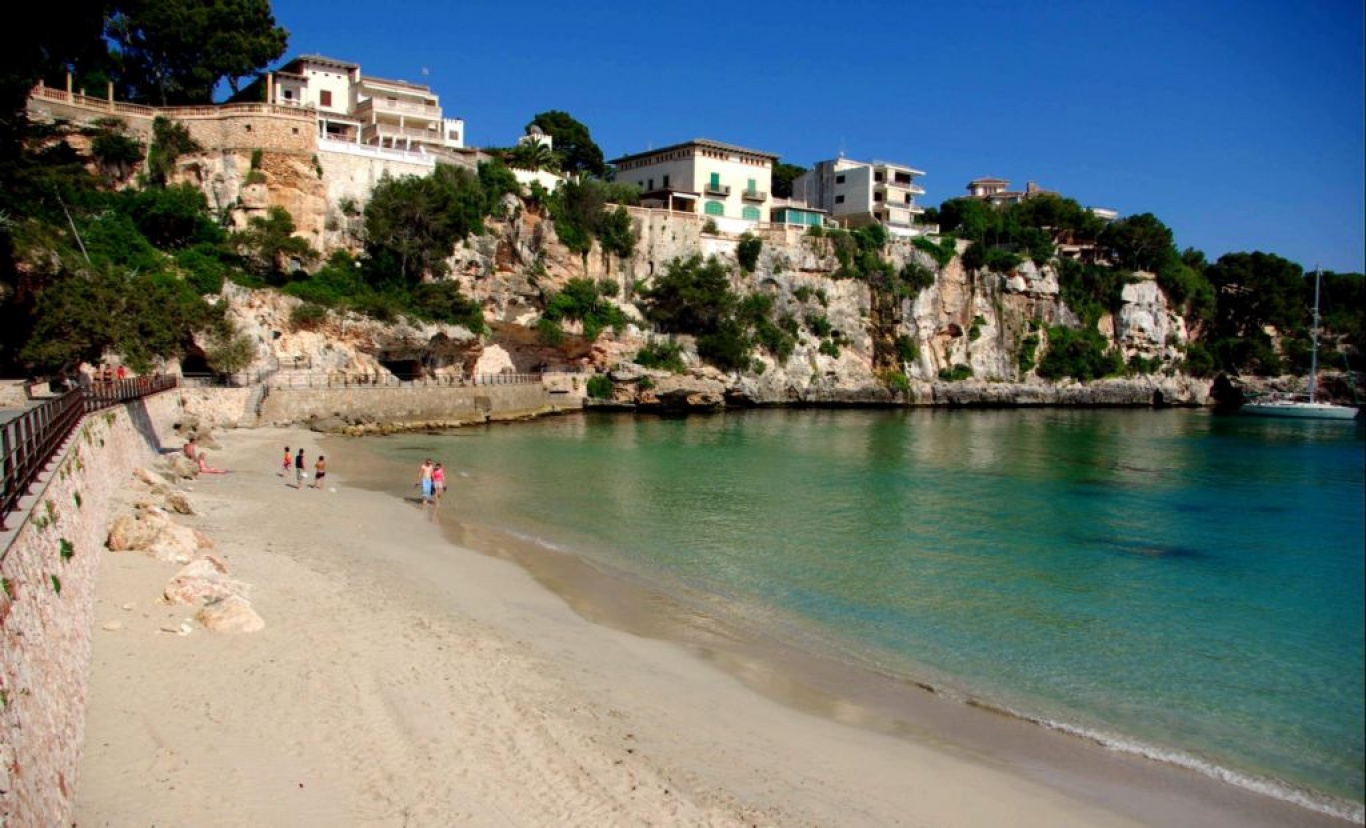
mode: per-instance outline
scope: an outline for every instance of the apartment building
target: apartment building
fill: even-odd
[[[697,212],[716,219],[720,225],[727,222],[754,223],[768,220],[772,200],[771,193],[772,169],[778,155],[701,138],[610,160],[617,170],[617,180],[636,184],[642,190],[642,202],[688,212]]]
[[[841,157],[819,163],[793,181],[793,198],[825,212],[842,225],[853,227],[881,223],[894,235],[910,237],[924,234],[926,228],[916,224],[916,217],[924,212],[914,199],[925,192],[914,180],[926,173],[904,165],[882,161],[864,162]]]
[[[444,117],[438,96],[427,86],[403,81],[364,76],[358,64],[317,55],[306,55],[292,59],[280,69],[266,75],[264,99],[268,102],[314,109],[317,113],[320,138],[390,149],[421,151],[463,148],[465,131],[463,119]]]

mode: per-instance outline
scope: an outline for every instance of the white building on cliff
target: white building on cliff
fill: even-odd
[[[317,111],[320,138],[368,146],[409,151],[452,150],[463,148],[465,131],[463,119],[444,117],[439,98],[426,84],[364,76],[358,64],[317,55],[307,55],[293,58],[281,68],[264,76],[264,101],[310,108]],[[239,97],[258,95],[257,82]]]
[[[768,221],[772,204],[771,189],[773,165],[778,158],[776,154],[736,146],[698,137],[691,141],[613,159],[609,162],[617,168],[617,180],[636,184],[642,191],[642,204],[658,204],[672,210],[700,213],[714,220],[720,230],[739,233],[756,223]]]
[[[914,199],[925,192],[914,180],[926,173],[908,166],[883,161],[865,162],[840,157],[819,163],[793,181],[793,198],[829,213],[832,218],[844,225],[854,227],[880,223],[894,235],[908,237],[921,235],[932,229],[917,225],[915,219],[925,211]]]

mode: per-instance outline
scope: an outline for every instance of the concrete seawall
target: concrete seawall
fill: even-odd
[[[582,393],[557,392],[537,383],[456,387],[331,387],[271,388],[260,408],[260,424],[283,425],[321,420],[392,423],[437,422],[454,423],[516,418],[557,410],[579,410],[582,406]]]
[[[11,530],[0,534],[0,690],[0,825],[53,826],[69,824],[79,758],[84,738],[84,716],[91,649],[95,584],[115,493],[127,486],[132,469],[155,462],[163,447],[174,446],[172,426],[183,410],[178,392],[169,391],[86,416],[10,519]]]

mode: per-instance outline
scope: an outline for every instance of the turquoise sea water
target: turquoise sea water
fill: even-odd
[[[1360,820],[1363,797],[1363,537],[1363,433],[1360,425],[1269,420],[1186,411],[782,411],[671,419],[593,415],[376,442],[379,452],[415,463],[428,454],[448,464],[454,510],[670,589],[702,595],[799,646],[817,648],[1045,723]]]

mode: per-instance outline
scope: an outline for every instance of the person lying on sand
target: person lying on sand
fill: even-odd
[[[221,474],[228,473],[229,470],[213,467],[208,465],[204,454],[201,452],[196,455],[198,463],[198,468],[201,473],[216,474]]]

